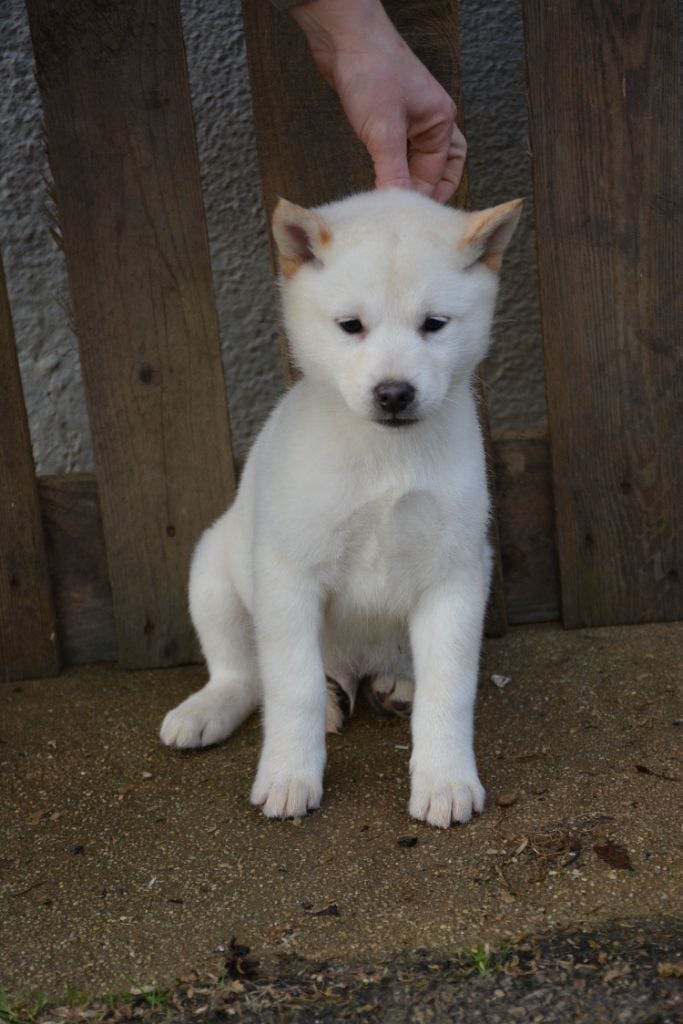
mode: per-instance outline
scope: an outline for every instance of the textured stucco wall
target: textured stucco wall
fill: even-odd
[[[22,0],[5,0],[0,7],[0,57],[2,72],[0,95],[0,247],[3,258],[38,472],[53,472],[92,467],[92,453],[85,415],[76,343],[69,328],[67,308],[68,296],[63,258],[51,238],[45,184],[47,169],[41,137],[41,110],[33,68],[25,9]]]
[[[260,201],[255,147],[250,125],[250,100],[238,0],[181,0],[225,367],[237,451],[244,451],[281,389],[275,338],[275,298],[268,262],[265,227]],[[76,345],[67,321],[68,293],[63,258],[50,236],[45,180],[48,176],[40,135],[41,116],[23,0],[3,0],[0,15],[0,45],[4,88],[0,92],[0,235],[38,472],[55,473],[94,468]],[[521,26],[517,1],[460,0],[464,88],[473,204],[481,207],[531,192],[526,145]],[[490,405],[494,426],[525,427],[544,421],[542,363],[538,334],[536,284],[529,203],[524,224],[507,264],[490,373]]]
[[[472,207],[485,207],[519,197],[526,199],[522,220],[504,262],[492,352],[487,368],[491,422],[493,428],[522,429],[543,424],[546,418],[542,351],[540,334],[531,173],[528,144],[521,6],[516,0],[459,0],[461,54],[471,199]]]

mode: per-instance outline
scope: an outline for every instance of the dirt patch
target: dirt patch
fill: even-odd
[[[330,738],[325,798],[321,811],[298,823],[267,821],[249,806],[248,795],[259,751],[259,723],[254,719],[223,746],[197,753],[175,753],[159,745],[156,732],[164,712],[203,680],[201,669],[124,673],[112,666],[78,668],[54,680],[5,685],[0,691],[0,756],[2,767],[0,984],[12,992],[40,990],[59,999],[67,984],[94,993],[165,984],[193,968],[201,973],[234,936],[253,949],[267,975],[283,956],[338,963],[399,959],[420,948],[452,953],[490,943],[496,949],[520,935],[550,928],[590,929],[608,920],[644,920],[680,913],[683,871],[680,827],[683,767],[680,756],[682,626],[675,624],[563,633],[558,627],[521,627],[487,646],[480,687],[477,742],[481,778],[490,793],[486,813],[469,825],[439,832],[407,818],[409,722],[377,718],[363,707],[342,735]],[[491,674],[510,677],[504,688],[491,683]]]

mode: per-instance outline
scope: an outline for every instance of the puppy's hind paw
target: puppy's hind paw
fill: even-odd
[[[447,828],[454,823],[465,823],[471,819],[473,812],[480,813],[484,810],[485,791],[475,774],[468,777],[437,777],[429,773],[415,772],[412,777],[409,812],[412,817],[436,827]]]
[[[327,674],[326,679],[327,692],[326,733],[330,734],[339,733],[349,717],[353,709],[353,690],[351,696],[344,686],[334,678]]]
[[[414,691],[414,684],[411,679],[393,677],[388,675],[381,675],[372,679],[368,693],[369,702],[375,711],[384,716],[395,716],[406,718],[411,716]]]

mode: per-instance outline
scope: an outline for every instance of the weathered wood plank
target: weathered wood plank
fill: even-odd
[[[28,8],[51,167],[60,219],[92,431],[121,662],[128,667],[169,665],[193,659],[194,638],[187,610],[186,586],[190,554],[202,529],[228,505],[234,490],[230,434],[179,10],[176,0],[122,0],[114,5],[85,0],[56,5],[46,0],[29,0]]]
[[[585,0],[572,4],[523,0],[546,376],[564,622],[566,626],[600,625],[683,618],[683,423],[681,197],[682,156],[679,105],[677,0]]]
[[[550,458],[547,431],[540,429],[521,432],[494,432],[492,443],[505,597],[509,624],[555,620],[559,618],[559,584],[554,536],[554,522]]]
[[[118,655],[113,601],[109,577],[96,476],[89,474],[38,477],[38,491],[62,651],[65,662],[73,664],[101,661],[116,661]]]
[[[10,309],[2,265],[0,261],[0,682],[53,675],[60,669],[53,603],[37,495],[30,437],[24,402]]]
[[[270,217],[279,195],[305,206],[317,205],[374,186],[374,174],[368,154],[347,123],[333,90],[322,80],[310,57],[304,35],[292,20],[276,12],[270,4],[244,1],[243,8],[252,87],[252,102],[265,210]],[[462,112],[461,79],[459,66],[457,4],[452,0],[433,0],[428,4],[414,0],[390,0],[384,5],[405,40],[453,98]],[[494,636],[505,632],[506,624],[500,561],[497,557],[487,619],[487,631]],[[287,354],[286,341],[282,335],[280,340],[285,379],[289,383],[296,377]],[[465,175],[454,202],[466,206],[467,182]],[[497,550],[496,536],[491,537]]]

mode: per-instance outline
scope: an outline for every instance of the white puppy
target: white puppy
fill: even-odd
[[[478,778],[473,748],[473,712],[490,565],[486,538],[489,513],[484,453],[472,388],[474,370],[487,352],[501,258],[519,217],[521,200],[475,214],[449,209],[410,191],[389,190],[358,195],[311,211],[280,201],[272,224],[281,264],[284,319],[293,355],[303,375],[270,416],[251,451],[234,505],[202,536],[195,554],[190,577],[190,609],[211,674],[208,684],[165,716],[160,738],[176,748],[202,746],[224,740],[259,704],[263,705],[264,742],[251,800],[269,817],[300,816],[320,805],[326,756],[324,727],[339,724],[336,704],[327,712],[326,676],[344,690],[352,707],[358,679],[378,675],[382,692],[414,676],[410,815],[443,828],[483,810],[485,792]]]

